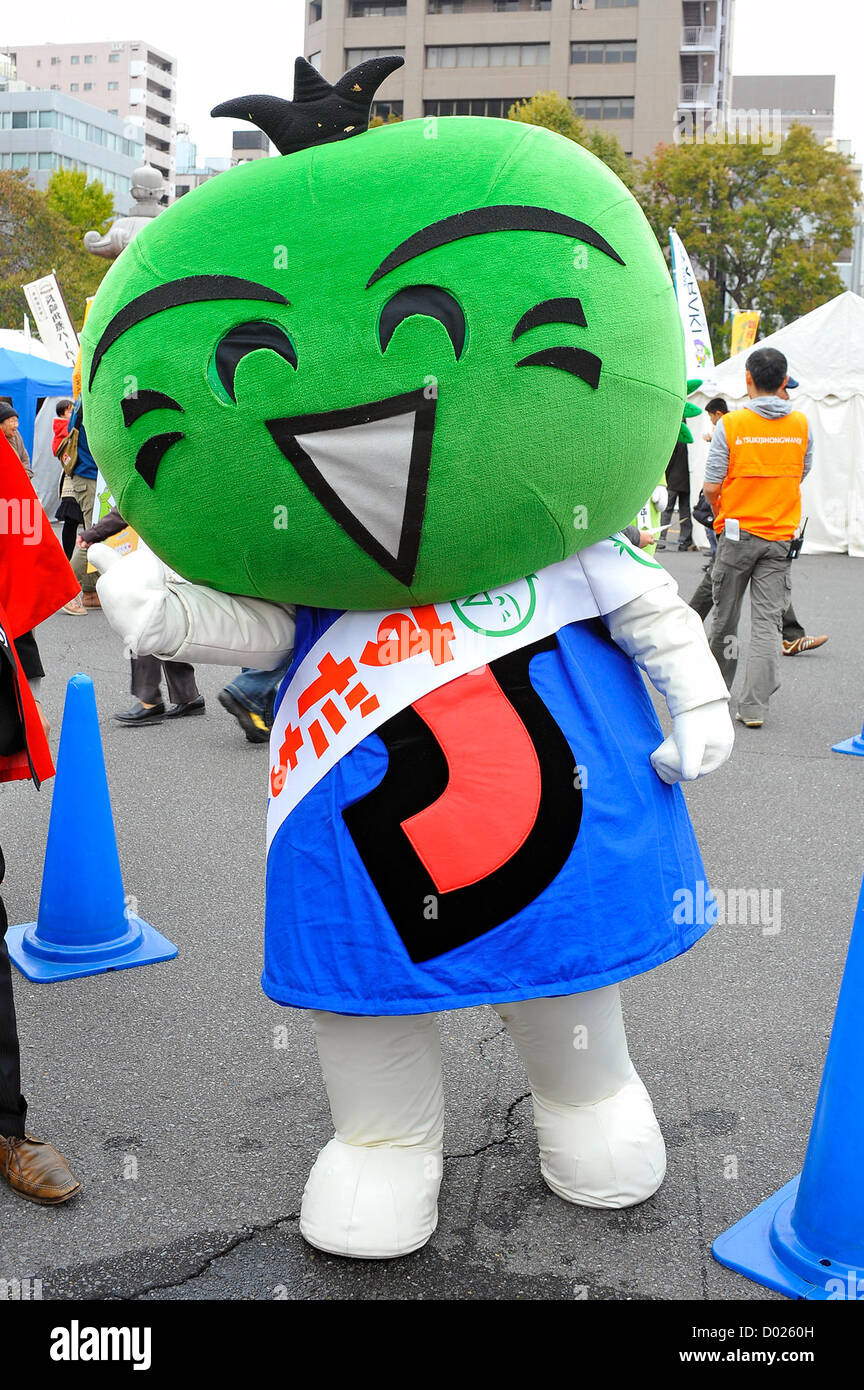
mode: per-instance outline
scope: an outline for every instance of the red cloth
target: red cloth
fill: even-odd
[[[20,703],[18,711],[23,723],[25,747],[18,752],[8,755],[0,755],[0,782],[19,780],[34,780],[37,786],[43,781],[54,775],[55,770],[37,707],[26,677],[23,672],[14,644],[10,640],[9,649],[15,662]],[[0,628],[8,637],[9,631],[5,614],[0,604]]]
[[[79,585],[21,464],[5,437],[0,432],[0,606],[6,614],[5,630],[13,639],[35,627],[73,598],[79,592]],[[38,541],[32,538],[38,527]]]
[[[66,437],[69,431],[69,419],[55,418],[53,425],[53,433],[52,450],[55,456],[61,443]]]
[[[10,642],[35,627],[75,596],[79,586],[19,459],[4,436],[0,432],[0,625]],[[17,671],[20,700],[19,714],[23,717],[27,747],[37,783],[54,774],[54,768],[35,702],[13,647]],[[17,780],[32,776],[26,752],[0,757],[0,781]]]

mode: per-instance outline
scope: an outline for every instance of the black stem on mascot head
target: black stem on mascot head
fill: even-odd
[[[388,75],[404,63],[403,58],[394,55],[370,59],[353,68],[333,86],[301,56],[296,59],[294,93],[292,101],[264,94],[244,96],[221,103],[212,109],[211,116],[228,116],[251,121],[266,134],[282,155],[318,145],[344,139],[368,130],[371,104],[377,89]]]

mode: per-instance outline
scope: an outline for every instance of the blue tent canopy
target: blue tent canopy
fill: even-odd
[[[37,356],[0,347],[0,398],[9,399],[18,413],[20,434],[29,453],[33,453],[34,422],[39,402],[44,397],[72,396],[72,370]]]

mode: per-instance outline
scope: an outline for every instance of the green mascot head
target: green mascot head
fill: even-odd
[[[636,201],[606,165],[569,140],[538,127],[488,118],[433,118],[366,129],[374,89],[400,59],[364,62],[332,87],[300,58],[293,102],[250,96],[215,109],[258,121],[283,153],[226,172],[182,199],[141,231],[105,277],[88,317],[83,340],[84,416],[91,447],[125,517],[166,562],[191,581],[268,600],[357,609],[440,600],[510,582],[609,535],[627,523],[653,488],[676,439],[683,405],[683,343],[673,291],[659,247]]]

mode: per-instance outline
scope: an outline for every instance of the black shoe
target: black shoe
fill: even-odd
[[[666,545],[663,541],[658,541],[655,547],[655,551],[665,551]]]
[[[680,551],[696,551],[697,549],[696,545],[691,543],[686,544],[679,544],[678,549]]]
[[[251,743],[264,743],[269,742],[270,729],[261,716],[245,707],[226,690],[222,690],[217,697],[220,704],[237,720],[244,732],[246,739]]]
[[[117,721],[127,725],[140,725],[161,723],[165,715],[165,707],[161,701],[149,708],[137,701],[129,710],[115,713],[114,717]]]
[[[203,696],[200,695],[188,703],[176,703],[169,706],[165,712],[166,719],[205,714],[205,701]]]

